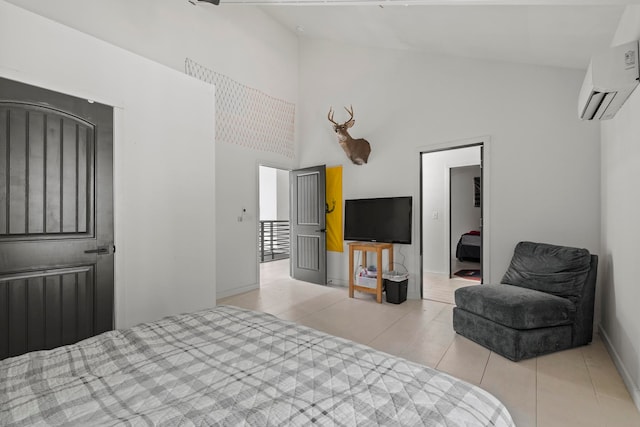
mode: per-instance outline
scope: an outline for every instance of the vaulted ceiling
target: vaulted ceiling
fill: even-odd
[[[555,2],[531,1],[456,1],[452,0],[403,2],[399,0],[375,1],[329,1],[259,0],[251,3],[260,4],[264,11],[300,37],[329,40],[338,43],[346,43],[365,46],[416,50],[430,53],[580,69],[585,69],[593,53],[610,45],[624,8],[624,2],[613,0],[607,2],[559,0]],[[227,0],[227,7],[235,7],[232,3],[247,3],[249,0]]]

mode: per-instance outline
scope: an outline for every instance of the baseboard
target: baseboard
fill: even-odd
[[[640,411],[640,390],[637,384],[635,383],[615,349],[601,323],[598,327],[599,333],[605,345],[629,392],[638,410]]]
[[[237,288],[230,289],[226,290],[217,290],[216,295],[216,299],[220,299],[236,295],[254,290],[260,288],[259,284],[255,283],[257,284],[253,284]]]
[[[329,286],[343,287],[348,288],[349,285],[348,280],[338,279],[334,279],[332,278],[327,280]],[[407,299],[413,299],[418,300],[422,298],[420,294],[419,289],[416,290],[409,287],[407,294]]]
[[[348,280],[332,278],[328,278],[327,280],[327,284],[333,286],[347,287],[350,285],[349,284]]]
[[[407,293],[407,299],[414,300],[420,300],[421,298],[421,296],[419,290],[417,290],[409,289]]]

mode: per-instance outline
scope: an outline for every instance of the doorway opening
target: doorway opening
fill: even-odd
[[[258,258],[261,286],[266,272],[271,276],[271,270],[289,271],[290,246],[289,170],[259,165],[259,211],[258,234]]]
[[[259,210],[260,214],[259,225],[259,259],[261,263],[287,259],[290,255],[289,230],[289,171],[265,166],[259,166]]]
[[[260,165],[258,173],[259,177],[258,193],[259,197],[258,257],[257,267],[260,287],[265,286],[265,273],[271,278],[270,269],[278,269],[279,277],[287,269],[290,277],[297,280],[323,285],[327,285],[326,244],[326,166],[322,165],[289,171],[276,167]]]
[[[454,291],[460,287],[482,283],[482,230],[483,194],[482,190],[483,174],[483,142],[421,153],[421,209],[422,281],[421,292],[423,298],[454,304]]]

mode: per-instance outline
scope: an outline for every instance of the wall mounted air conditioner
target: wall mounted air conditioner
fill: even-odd
[[[584,120],[605,120],[613,117],[636,87],[640,81],[639,60],[639,41],[634,41],[611,48],[593,57],[589,65],[579,96],[578,109],[579,117]]]

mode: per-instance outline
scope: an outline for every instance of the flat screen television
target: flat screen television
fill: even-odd
[[[381,242],[407,244],[411,244],[412,234],[412,196],[394,197],[345,200],[344,240]]]

